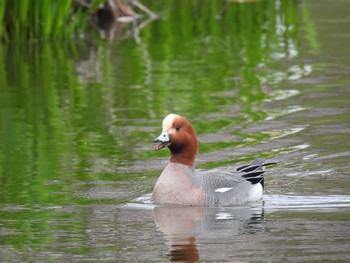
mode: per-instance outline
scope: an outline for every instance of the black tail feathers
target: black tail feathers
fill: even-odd
[[[245,173],[241,176],[253,184],[255,184],[260,183],[264,188],[264,177],[265,169],[263,169],[267,166],[277,164],[275,163],[269,162],[271,163],[265,163],[265,159],[259,158],[258,158],[251,162],[250,164],[238,167],[236,170]]]

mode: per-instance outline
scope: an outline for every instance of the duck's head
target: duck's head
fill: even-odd
[[[174,114],[170,114],[165,117],[162,124],[163,130],[159,137],[156,138],[152,141],[160,143],[156,147],[157,150],[167,147],[170,149],[171,153],[170,162],[184,164],[192,167],[194,163],[198,147],[197,137],[193,128],[191,124],[187,120],[187,119],[179,115]]]

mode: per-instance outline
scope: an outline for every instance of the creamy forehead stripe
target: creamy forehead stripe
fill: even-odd
[[[224,187],[223,188],[219,188],[214,191],[217,192],[223,193],[232,189],[234,188],[230,187],[232,188]]]
[[[163,132],[165,132],[169,130],[172,126],[174,120],[176,116],[179,116],[175,114],[170,114],[166,116],[163,121]]]

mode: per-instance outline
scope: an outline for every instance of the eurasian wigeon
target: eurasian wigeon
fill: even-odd
[[[243,204],[247,202],[260,200],[262,198],[264,185],[264,167],[271,164],[260,158],[245,166],[238,167],[236,171],[228,172],[220,171],[219,169],[208,171],[199,171],[194,169],[194,165],[198,146],[197,138],[194,129],[187,119],[179,115],[173,114],[169,114],[163,121],[163,130],[159,137],[155,138],[153,142],[160,142],[156,147],[157,150],[167,147],[170,149],[170,161],[161,174],[156,183],[151,199],[152,202],[162,204],[172,204],[194,206],[234,206]]]

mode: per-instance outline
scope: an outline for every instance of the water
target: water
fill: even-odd
[[[148,22],[145,16],[134,25],[118,25],[114,32],[92,32],[76,43],[13,43],[0,47],[0,194],[0,261],[113,261],[122,260],[145,261],[194,260],[243,261],[284,261],[292,262],[330,260],[349,261],[350,236],[349,223],[350,201],[349,159],[350,79],[349,16],[350,4],[346,1],[265,1],[242,4],[218,1],[195,1],[143,2],[161,16]],[[149,194],[168,157],[167,150],[155,151],[151,140],[160,134],[162,120],[170,111],[186,116],[196,129],[200,141],[196,167],[203,169],[221,167],[229,169],[260,156],[279,163],[267,171],[264,201],[239,207],[217,208],[159,207],[149,203]]]

